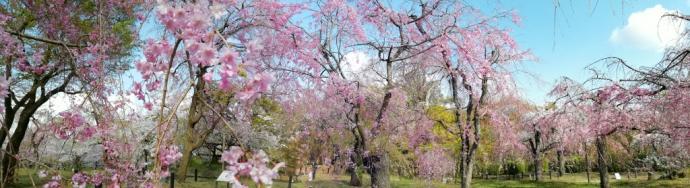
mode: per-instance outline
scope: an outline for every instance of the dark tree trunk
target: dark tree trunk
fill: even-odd
[[[463,172],[461,182],[462,183],[461,187],[464,188],[470,188],[471,186],[472,175],[473,167],[473,155],[468,155],[465,159],[465,161],[463,167]]]
[[[606,162],[605,154],[606,150],[606,141],[604,136],[598,136],[596,139],[597,155],[598,167],[600,179],[600,188],[609,188],[608,177],[608,170]]]
[[[31,118],[38,108],[46,102],[47,102],[49,98],[59,92],[65,90],[62,86],[54,90],[53,90],[46,95],[41,97],[37,100],[28,102],[24,107],[20,114],[18,119],[17,126],[10,138],[9,142],[5,147],[5,151],[2,160],[2,168],[0,172],[0,175],[2,179],[2,183],[3,187],[6,183],[12,183],[8,181],[13,179],[15,167],[17,166],[17,160],[14,156],[17,154],[26,133],[27,128],[28,129]]]
[[[454,183],[458,184],[457,183],[459,182],[457,181],[461,179],[462,171],[462,164],[461,166],[462,161],[460,160],[456,160],[456,162],[455,167],[456,167],[454,175]]]
[[[531,152],[533,159],[533,163],[534,167],[533,172],[534,180],[536,181],[540,181],[541,179],[541,158],[540,160],[541,154],[541,139],[541,132],[536,128],[536,124],[533,124],[534,132],[534,137],[532,138],[528,141]]]
[[[203,115],[205,109],[202,105],[204,100],[205,81],[202,76],[207,73],[207,68],[200,67],[200,71],[195,75],[196,79],[196,83],[194,87],[194,91],[188,112],[185,133],[183,155],[178,172],[179,173],[178,178],[181,183],[186,181],[189,163],[192,158],[192,152],[203,144],[209,134],[210,134],[222,117],[216,117],[217,119],[212,122],[207,123],[207,126],[212,126],[204,130],[197,131],[197,126]],[[209,105],[208,108],[212,108]]]
[[[288,188],[292,188],[293,176],[294,175],[289,175],[288,182]]]
[[[352,164],[349,168],[350,178],[349,185],[352,186],[360,186],[362,185],[361,180],[358,173],[357,174],[358,169],[358,165],[354,164]]]
[[[349,168],[350,172],[350,179],[349,186],[361,186],[362,182],[358,172],[360,170],[358,169],[362,164],[363,154],[363,150],[365,146],[364,144],[365,138],[363,130],[359,126],[359,105],[355,105],[356,111],[355,109],[354,119],[355,127],[351,131],[353,135],[355,140],[354,145],[354,153],[350,155],[350,159],[352,163]]]
[[[15,167],[17,166],[17,160],[14,156],[17,154],[22,142],[29,124],[31,117],[36,110],[40,105],[33,105],[28,107],[21,112],[17,125],[15,130],[11,136],[9,141],[5,148],[5,153],[2,160],[2,176],[3,184],[7,183],[11,183],[12,178],[13,179]]]
[[[389,178],[390,174],[389,175],[390,169],[390,161],[388,156],[386,152],[383,152],[380,154],[369,157],[369,172],[371,176],[371,183],[372,188],[387,188],[391,187]]]
[[[311,164],[311,176],[313,181],[317,180],[316,179],[316,172],[318,168],[317,162],[316,161],[312,161]]]
[[[372,187],[377,188],[386,188],[390,187],[390,182],[389,178],[390,174],[389,168],[390,164],[387,151],[383,149],[367,157],[369,162],[368,169],[369,173],[371,177],[371,183]],[[383,118],[388,110],[387,111],[392,95],[391,90],[393,89],[392,66],[392,61],[389,56],[386,62],[386,91],[382,103],[375,121],[372,133],[373,137],[375,137],[376,133],[380,128],[384,122],[383,123]],[[366,151],[366,146],[364,143],[362,148]],[[378,146],[384,148],[386,146]],[[362,139],[363,141],[366,139]]]
[[[177,170],[178,174],[177,180],[181,182],[185,182],[186,180],[189,164],[191,160],[192,153],[194,149],[190,143],[185,143],[182,154],[183,156],[181,159],[179,169]]]
[[[540,181],[541,175],[541,168],[540,151],[537,149],[533,149],[532,154],[533,154],[534,164],[534,168],[533,173],[535,182],[536,181]]]
[[[589,152],[586,141],[584,144],[585,158],[586,166],[586,170],[587,182],[590,183],[591,183],[590,173],[591,169],[591,164],[589,158]]]
[[[558,170],[558,177],[562,177],[565,173],[565,163],[563,151],[563,150],[558,149],[560,150],[557,150],[557,154]]]

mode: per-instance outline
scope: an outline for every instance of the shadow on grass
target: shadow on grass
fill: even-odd
[[[515,188],[574,188],[592,187],[593,188],[598,187],[598,184],[592,183],[589,184],[585,183],[563,182],[551,181],[547,181],[537,182],[529,180],[515,181],[517,180],[474,180],[473,186],[477,187],[498,188],[508,188],[506,187]]]

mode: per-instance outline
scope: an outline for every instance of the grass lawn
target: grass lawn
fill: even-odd
[[[535,182],[528,180],[493,180],[475,179],[472,187],[491,188],[516,187],[521,188],[572,188],[589,187],[593,188],[598,187],[598,174],[594,173],[591,174],[591,183],[587,183],[586,177],[584,173],[568,174],[559,178],[554,177],[550,180],[547,174],[542,182]],[[610,180],[612,187],[657,187],[686,188],[690,187],[690,178],[685,178],[673,180],[658,180],[646,181],[646,175],[639,173],[637,179],[631,176],[630,180],[624,173],[621,180],[615,180],[612,175]],[[310,187],[319,188],[343,188],[352,187],[347,185],[350,176],[338,175],[330,175],[322,173],[317,175],[316,181],[308,182],[304,175],[299,178],[297,183],[293,183],[293,188],[306,188]],[[391,177],[391,181],[392,187],[413,188],[420,188],[433,187],[444,188],[459,187],[459,184],[445,184],[435,181],[427,181],[416,179],[411,179],[396,177]],[[34,184],[41,188],[46,179],[39,179],[33,169],[21,169],[17,171],[19,180],[13,187],[34,187],[30,177],[33,177]],[[174,187],[181,188],[215,188],[216,184],[215,179],[200,178],[196,183],[193,178],[188,178],[186,183],[176,182]],[[287,177],[284,176],[277,179],[272,187],[276,187],[280,188],[287,187]],[[66,171],[61,173],[67,181],[72,174]],[[244,182],[251,187],[257,187],[249,180],[245,178]],[[364,177],[365,188],[369,184],[369,180],[366,174]],[[219,182],[217,188],[226,188],[225,184]],[[170,187],[166,183],[164,187]]]
[[[592,174],[591,181],[588,185],[585,173],[569,174],[559,178],[548,179],[548,175],[542,182],[535,182],[528,180],[489,180],[475,179],[473,182],[473,187],[490,188],[516,187],[519,188],[572,188],[589,187],[594,188],[598,186],[597,174]],[[657,180],[647,181],[645,176],[640,176],[629,179],[625,176],[620,180],[610,179],[612,187],[657,187],[686,188],[690,187],[690,179],[686,178],[673,180]],[[338,176],[320,175],[321,177],[317,173],[317,180],[313,182],[306,182],[304,178],[300,178],[300,182],[292,184],[296,188],[306,188],[310,187],[319,188],[341,188],[352,187],[347,185],[348,176]],[[459,187],[459,184],[446,184],[415,179],[409,179],[396,177],[392,177],[391,180],[392,187],[413,188],[420,188],[433,187],[444,188]],[[190,182],[183,184],[176,183],[176,186],[195,188],[215,188],[215,183],[204,180],[207,182]],[[287,187],[286,177],[281,177],[280,180],[276,181],[273,187]],[[365,174],[365,185],[368,185],[368,179]],[[219,184],[218,188],[224,188],[223,184]]]

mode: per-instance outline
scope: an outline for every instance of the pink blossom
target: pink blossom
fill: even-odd
[[[49,183],[44,184],[43,188],[60,188],[62,187],[60,183],[61,180],[61,176],[57,175],[56,175],[52,177],[50,181],[47,182]]]
[[[279,163],[275,165],[272,169],[267,166],[269,159],[267,155],[264,151],[260,150],[253,153],[252,158],[247,162],[237,162],[244,154],[241,148],[236,146],[234,146],[222,154],[221,161],[226,163],[227,165],[226,169],[232,173],[233,177],[240,176],[247,176],[251,177],[254,182],[263,184],[268,185],[272,185],[272,179],[278,177],[278,169],[284,166],[284,163]],[[236,178],[230,182],[233,184],[233,187],[245,187]]]
[[[522,20],[518,12],[516,11],[512,11],[510,15],[511,16],[511,20],[514,24],[521,25],[522,21]]]
[[[135,82],[133,85],[132,93],[136,96],[137,96],[137,99],[142,100],[146,99],[145,98],[142,88],[142,84],[139,82]]]
[[[204,74],[203,77],[204,81],[209,82],[213,81],[213,76],[214,76],[213,72],[208,72]]]
[[[75,174],[72,177],[72,184],[74,188],[85,188],[88,181],[89,181],[89,177],[86,175],[80,172]]]
[[[148,62],[142,61],[140,61],[134,64],[137,70],[142,76],[144,79],[148,79],[153,73],[153,66]]]
[[[80,133],[78,138],[76,139],[82,141],[90,139],[96,132],[96,128],[94,127],[85,127]]]
[[[232,146],[229,150],[223,152],[221,159],[221,161],[226,163],[230,165],[238,163],[238,161],[243,154],[244,156],[244,153],[241,148],[236,146]]]
[[[237,56],[237,53],[231,50],[227,49],[225,49],[220,57],[219,61],[223,64],[225,65],[226,64],[232,67],[238,66],[237,65],[236,60],[235,60]]]
[[[194,57],[195,63],[206,66],[211,65],[216,55],[216,51],[212,46],[205,44],[200,46],[201,47]]]
[[[65,111],[58,114],[61,118],[62,122],[60,123],[53,122],[50,125],[57,136],[61,139],[68,139],[71,137],[76,136],[75,138],[79,141],[83,141],[89,139],[95,132],[95,128],[89,126],[89,125],[81,114],[76,112]]]
[[[271,169],[267,168],[265,164],[254,168],[252,170],[250,173],[250,177],[251,176],[253,181],[259,183],[270,185],[272,184],[272,179],[277,178],[278,176],[278,172],[279,168],[283,167],[285,163],[278,163]]]
[[[184,43],[186,43],[186,49],[189,53],[194,54],[196,54],[199,50],[201,47],[201,45],[199,43],[192,40],[188,40]]]
[[[163,149],[159,152],[159,161],[164,165],[170,165],[172,164],[182,157],[182,156],[181,152],[178,151],[178,147],[174,145],[170,146],[168,146]]]
[[[98,185],[102,184],[103,179],[103,175],[100,173],[94,173],[91,178],[90,180],[93,185]]]
[[[640,88],[639,87],[634,89],[633,90],[631,93],[636,96],[643,96],[650,95],[651,93],[648,89]]]
[[[261,73],[263,74],[258,74],[254,76],[254,77],[245,87],[242,91],[238,92],[237,96],[241,100],[246,101],[256,97],[257,94],[268,90],[268,87],[273,78],[272,77],[271,75],[266,73]]]
[[[153,104],[151,102],[147,102],[145,103],[144,104],[144,108],[150,111],[153,109]]]
[[[455,164],[453,159],[447,155],[445,151],[439,148],[429,151],[425,152],[420,155],[417,161],[417,165],[421,176],[430,179],[439,179],[445,176],[449,175],[453,172]]]

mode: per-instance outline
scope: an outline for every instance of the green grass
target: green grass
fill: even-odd
[[[474,180],[475,187],[500,188],[504,187],[519,188],[534,188],[538,187],[553,188],[593,188],[598,187],[599,184],[598,173],[591,173],[590,183],[587,182],[586,174],[582,173],[577,173],[575,174],[567,174],[562,177],[557,177],[553,176],[553,179],[549,179],[548,175],[543,177],[544,181],[539,182],[524,180]],[[615,180],[612,174],[610,177],[609,181],[612,187],[627,187],[631,188],[644,187],[660,187],[683,188],[690,187],[690,179],[686,178],[671,180],[656,180],[658,176],[655,176],[655,180],[648,181],[645,173],[639,173],[636,179],[632,174],[629,179],[626,174],[621,174],[622,178],[621,180]]]
[[[586,177],[584,173],[568,174],[559,178],[554,176],[551,180],[546,175],[544,180],[540,182],[536,182],[529,180],[494,180],[473,179],[473,187],[488,188],[594,188],[598,187],[598,174],[594,173],[591,174],[591,182],[587,183]],[[671,180],[655,180],[647,181],[645,176],[641,176],[644,174],[638,174],[637,178],[631,177],[629,180],[626,175],[623,175],[622,180],[615,180],[612,175],[610,181],[612,187],[634,188],[643,187],[658,187],[683,188],[690,187],[690,179],[686,178]],[[347,184],[349,176],[342,176],[321,174],[317,174],[317,180],[312,182],[306,182],[304,177],[301,176],[298,183],[293,183],[293,187],[298,188],[306,188],[310,187],[321,188],[351,188]],[[443,188],[460,187],[456,184],[444,184],[436,181],[432,182],[416,179],[411,179],[396,177],[391,177],[391,183],[392,187],[409,188],[423,188],[430,187]],[[188,183],[176,183],[176,187],[203,188],[215,188],[215,183],[211,180],[200,180],[200,182],[193,182],[193,179],[188,179]],[[276,181],[272,187],[287,187],[286,177],[282,177]],[[364,176],[365,187],[368,187],[369,183],[368,177]],[[245,181],[249,187],[256,187],[250,182],[246,180]],[[224,184],[220,183],[218,187],[223,188]]]
[[[473,179],[473,187],[488,188],[591,188],[598,187],[598,174],[594,173],[591,174],[591,182],[587,183],[586,177],[584,173],[579,173],[575,174],[568,174],[560,178],[554,177],[550,180],[547,174],[540,183],[528,180],[499,180],[493,179],[489,180],[479,179]],[[622,180],[615,180],[612,175],[610,179],[612,187],[636,188],[639,187],[660,187],[681,188],[690,187],[690,178],[685,178],[673,180],[656,180],[646,181],[646,174],[640,173],[637,178],[632,177],[628,178],[626,174],[622,174]],[[352,188],[347,185],[350,176],[342,175],[330,175],[320,171],[315,181],[310,182],[306,181],[306,176],[302,176],[297,179],[298,183],[293,183],[293,188],[306,188],[310,187],[319,188]],[[432,187],[443,188],[460,187],[456,184],[444,184],[437,181],[428,181],[417,179],[408,179],[395,176],[390,178],[392,187],[409,188],[423,188]],[[17,183],[11,187],[34,187],[30,177],[32,177],[34,182],[37,187],[41,187],[46,182],[46,178],[39,179],[36,174],[36,170],[23,168],[17,171],[18,179]],[[193,178],[188,178],[186,183],[176,182],[174,187],[181,188],[215,188],[216,184],[215,179],[200,178],[196,183]],[[287,187],[287,177],[281,176],[272,187],[277,188]],[[61,171],[64,180],[68,180],[71,175],[70,171]],[[248,179],[241,180],[250,187],[257,187]],[[369,179],[367,175],[364,175],[363,180],[366,188],[369,184]],[[224,183],[219,182],[217,188],[226,188]],[[213,172],[201,172],[199,173],[210,176]],[[165,183],[163,187],[169,187]],[[192,171],[189,175],[193,175]]]

